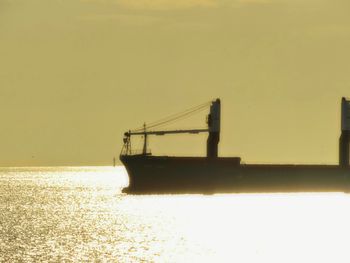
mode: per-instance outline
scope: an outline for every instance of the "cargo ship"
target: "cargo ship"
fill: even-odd
[[[133,194],[183,194],[248,193],[289,192],[350,192],[350,184],[349,148],[350,128],[350,101],[342,97],[341,104],[341,132],[339,140],[339,165],[307,165],[275,164],[243,164],[240,157],[218,157],[218,150],[220,135],[221,109],[220,98],[186,111],[181,114],[171,116],[153,124],[125,132],[123,140],[124,144],[120,156],[120,160],[124,165],[129,176],[129,186],[122,191]],[[156,136],[172,134],[182,134],[184,133],[193,134],[208,133],[206,157],[155,156],[148,150],[148,136]],[[173,130],[159,130],[155,128],[189,115],[206,107],[210,108],[207,117],[207,127],[203,129]],[[143,136],[143,147],[141,151],[134,151],[131,146],[131,136]]]

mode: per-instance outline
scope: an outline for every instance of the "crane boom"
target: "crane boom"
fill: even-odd
[[[128,136],[135,135],[156,135],[175,134],[179,134],[183,133],[196,134],[204,132],[209,132],[209,129],[189,129],[187,130],[173,130],[155,131],[148,131],[132,132],[130,131],[125,133],[124,135],[130,137]]]
[[[143,127],[135,130],[130,130],[124,133],[124,146],[122,150],[125,154],[125,155],[132,154],[131,147],[131,136],[140,135],[144,137],[143,149],[142,150],[142,155],[152,154],[147,151],[148,145],[148,135],[154,135],[179,134],[196,134],[205,132],[209,134],[207,141],[207,157],[212,158],[217,158],[218,154],[218,145],[220,137],[220,99],[216,99],[210,103],[210,111],[207,117],[207,128],[197,129],[171,130],[147,130],[146,123],[144,123]],[[187,110],[182,114],[178,114],[173,116],[151,124],[148,128],[152,129],[174,121],[199,111],[203,109],[208,106],[208,102],[204,104],[189,110]]]

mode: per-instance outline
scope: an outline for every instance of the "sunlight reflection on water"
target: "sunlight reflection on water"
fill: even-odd
[[[88,167],[68,168],[1,168],[0,173],[0,261],[5,262],[69,261],[133,262],[145,261],[150,262],[254,262],[350,262],[350,253],[348,249],[350,238],[350,196],[341,193],[327,194],[268,194],[220,195],[206,196],[196,195],[136,196],[121,194],[121,187],[127,185],[127,178],[123,168],[97,167]]]

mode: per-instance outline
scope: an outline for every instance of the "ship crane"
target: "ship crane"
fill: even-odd
[[[203,104],[191,109],[187,110],[183,113],[175,115],[165,119],[159,121],[148,126],[148,128],[153,128],[158,127],[177,120],[199,111],[210,105],[210,112],[207,117],[207,122],[208,128],[204,129],[195,129],[173,130],[147,130],[146,124],[143,125],[143,127],[135,130],[130,130],[124,133],[124,146],[122,151],[127,155],[132,155],[131,144],[131,136],[143,136],[144,140],[143,146],[142,155],[149,155],[152,153],[148,152],[147,145],[148,142],[147,137],[150,135],[155,135],[159,136],[171,134],[190,134],[209,133],[207,141],[207,158],[218,158],[218,146],[220,135],[220,116],[221,106],[220,99],[216,99],[216,100]]]

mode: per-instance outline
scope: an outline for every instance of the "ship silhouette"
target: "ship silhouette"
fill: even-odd
[[[220,135],[221,107],[220,99],[214,100],[147,126],[125,132],[123,140],[124,144],[119,158],[127,170],[129,177],[129,186],[123,192],[137,194],[172,194],[195,193],[202,194],[225,193],[242,193],[283,192],[349,192],[350,188],[349,147],[350,121],[350,101],[342,97],[341,106],[341,133],[339,141],[339,165],[306,165],[274,164],[243,164],[240,157],[218,157],[218,150]],[[181,134],[183,133],[195,134],[202,133],[208,133],[207,144],[207,155],[203,157],[155,156],[148,150],[148,136],[174,134]],[[211,108],[207,117],[207,129],[172,130],[155,130],[154,128],[204,109],[207,107]],[[131,136],[143,136],[143,149],[139,153],[131,148]]]

